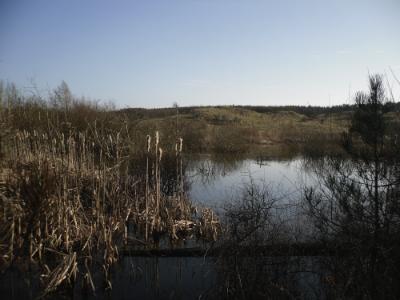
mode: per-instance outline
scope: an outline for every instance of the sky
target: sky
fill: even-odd
[[[34,85],[44,95],[65,79],[74,95],[114,102],[119,107],[169,107],[176,101],[180,106],[199,105],[317,105],[324,106],[351,103],[354,92],[367,89],[368,75],[378,73],[385,75],[385,82],[392,87],[396,100],[400,101],[400,87],[393,75],[400,79],[400,0],[258,0],[145,0],[139,1],[101,0],[0,0],[0,80],[13,83],[27,91]]]

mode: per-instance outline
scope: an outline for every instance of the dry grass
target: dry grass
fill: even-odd
[[[187,197],[183,189],[182,150],[182,139],[178,139],[175,151],[176,167],[176,192],[172,195],[165,195],[161,189],[161,179],[163,152],[160,146],[158,131],[153,139],[148,136],[146,151],[146,169],[140,174],[129,174],[128,163],[130,159],[126,140],[119,133],[103,135],[69,131],[68,135],[58,132],[51,136],[33,130],[32,132],[18,131],[3,144],[4,158],[1,163],[0,180],[0,261],[1,271],[14,264],[22,265],[35,264],[40,267],[44,294],[54,291],[62,285],[75,282],[78,272],[89,289],[95,290],[92,273],[95,265],[103,270],[106,286],[112,288],[109,273],[110,267],[119,259],[119,251],[128,241],[130,233],[149,247],[156,245],[161,237],[169,237],[171,241],[178,240],[181,235],[196,235],[205,239],[216,239],[219,226],[218,222],[212,212],[206,209],[197,216],[197,211]],[[127,227],[136,228],[132,233]]]

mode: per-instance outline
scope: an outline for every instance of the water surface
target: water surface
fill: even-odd
[[[306,218],[303,213],[301,201],[303,186],[312,184],[315,180],[312,174],[304,168],[301,159],[259,161],[250,159],[215,161],[206,156],[202,158],[190,161],[187,174],[190,182],[188,193],[194,204],[211,207],[222,217],[225,208],[228,204],[238,200],[243,192],[243,186],[252,182],[257,185],[266,186],[270,196],[277,200],[274,207],[275,215],[286,225],[306,227]],[[218,272],[214,258],[190,257],[123,257],[113,268],[111,280],[114,289],[107,291],[97,290],[96,296],[111,299],[202,299],[211,298],[221,279],[224,275]],[[285,260],[294,262],[274,271],[274,274],[281,274],[287,276],[287,268],[291,268],[296,276],[291,279],[296,281],[304,298],[314,298],[314,289],[319,289],[318,276],[308,271],[303,273],[292,257]],[[31,291],[31,286],[21,283],[21,278],[13,274],[14,277],[3,280],[0,289],[6,298],[15,299],[25,298],[32,299],[38,294]],[[74,299],[95,298],[92,296],[83,294],[77,285],[73,292]],[[316,266],[313,259],[309,259],[307,264],[311,264],[309,269]],[[285,276],[278,280],[287,281]]]

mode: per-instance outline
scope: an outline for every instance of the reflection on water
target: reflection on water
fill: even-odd
[[[223,258],[218,266],[218,273],[223,281],[218,282],[219,288],[216,292],[224,299],[312,299],[326,299],[326,295],[324,288],[324,273],[321,269],[321,257],[273,257],[249,256],[238,259],[234,257]]]
[[[311,225],[305,213],[302,201],[304,187],[314,185],[318,182],[313,172],[305,167],[302,159],[298,158],[291,160],[258,160],[254,159],[232,160],[219,160],[215,161],[206,156],[201,159],[194,160],[189,164],[188,171],[188,175],[191,183],[189,193],[192,200],[197,205],[202,205],[211,207],[222,216],[226,207],[239,198],[242,197],[243,187],[251,182],[257,185],[265,187],[274,199],[274,207],[273,207],[275,223],[281,223],[281,230],[285,231],[295,239],[306,239],[307,235],[311,234]]]
[[[217,207],[223,206],[224,202],[229,201],[238,196],[238,190],[244,183],[248,183],[250,178],[259,184],[264,183],[273,191],[274,195],[282,200],[282,203],[289,203],[298,202],[302,187],[312,181],[312,175],[303,168],[302,160],[298,159],[287,161],[262,161],[261,163],[254,160],[248,159],[237,161],[230,161],[216,162],[209,159],[204,159],[191,162],[189,169],[188,175],[191,180],[190,195],[192,200],[196,202]]]
[[[94,299],[98,298],[103,299],[201,299],[205,298],[215,285],[216,279],[216,273],[214,270],[214,262],[212,258],[194,257],[186,257],[182,258],[166,257],[157,258],[153,257],[123,257],[113,268],[111,274],[112,290],[104,290],[101,280],[101,275],[94,279],[98,288],[94,295],[90,292],[84,290],[79,283],[73,289],[50,295],[47,299],[73,298],[76,299]],[[0,277],[0,291],[1,299],[37,299],[41,292],[39,282],[39,278],[35,272],[27,274],[15,269],[13,271],[9,271],[6,276]]]
[[[141,257],[125,257],[114,271],[113,282],[113,288],[108,295],[110,299],[194,299],[205,298],[208,291],[212,288],[215,281],[214,262],[210,259],[205,259],[197,257],[174,258],[174,257],[155,258]]]
[[[113,288],[109,290],[103,290],[101,282],[97,283],[98,288],[94,294],[82,291],[82,287],[78,285],[71,291],[49,295],[46,299],[165,299],[223,299],[242,298],[238,291],[237,272],[240,272],[244,292],[248,295],[263,295],[269,299],[284,299],[288,298],[307,299],[323,299],[323,280],[320,276],[320,268],[319,257],[250,257],[241,259],[238,265],[233,263],[234,259],[223,258],[183,257],[185,258],[165,257],[158,258],[150,257],[125,257],[114,266],[111,276]],[[1,299],[36,299],[40,294],[38,278],[31,278],[30,282],[21,279],[24,274],[15,273],[4,280],[0,280],[0,287]]]
[[[75,286],[74,290],[64,296],[68,298],[83,299],[96,297],[114,299],[211,299],[222,296],[229,298],[233,291],[240,271],[243,281],[249,280],[247,290],[255,280],[260,280],[254,288],[259,288],[261,292],[272,292],[268,296],[283,298],[294,296],[305,299],[321,299],[321,278],[317,275],[320,264],[316,258],[299,259],[295,257],[287,258],[255,258],[268,260],[267,265],[250,259],[241,261],[240,265],[235,264],[233,271],[229,260],[198,257],[183,257],[179,258],[169,257],[123,257],[113,269],[111,277],[113,290],[103,291],[100,283],[95,295],[83,294],[80,285]],[[194,203],[212,207],[222,214],[225,204],[241,196],[241,187],[250,181],[267,186],[276,200],[275,215],[286,226],[306,227],[300,200],[303,186],[312,184],[314,180],[311,173],[304,169],[301,159],[284,161],[272,160],[268,161],[248,159],[215,161],[206,156],[205,158],[191,160],[188,165],[188,175],[190,183],[190,196]],[[34,276],[29,284],[21,279],[21,274],[16,273],[11,276],[0,278],[0,294],[10,299],[33,299],[38,296],[38,278]],[[260,270],[255,279],[253,273],[255,265],[259,265],[264,269]],[[299,231],[288,230],[288,232],[295,232],[299,239]],[[60,295],[53,296],[58,299]]]

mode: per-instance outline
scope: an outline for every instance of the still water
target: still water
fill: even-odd
[[[305,239],[312,234],[312,226],[306,214],[302,200],[305,187],[318,186],[318,180],[313,172],[308,169],[301,158],[297,158],[289,160],[261,160],[249,159],[216,161],[209,158],[204,158],[197,160],[193,160],[189,166],[188,176],[190,180],[189,194],[194,204],[210,207],[222,218],[227,207],[242,197],[247,185],[253,184],[267,192],[267,197],[274,202],[271,211],[276,224],[281,223],[281,231],[286,231],[292,235],[291,239]]]
[[[189,192],[191,200],[198,204],[198,203],[215,208],[218,210],[229,202],[240,196],[243,185],[248,184],[252,181],[258,185],[266,185],[271,192],[271,196],[279,199],[280,204],[299,204],[299,200],[302,195],[302,188],[306,185],[310,185],[315,181],[311,172],[308,172],[303,166],[302,159],[284,160],[257,161],[252,159],[248,159],[237,161],[215,161],[206,158],[201,160],[191,162],[188,174],[191,184]]]
[[[211,207],[223,218],[224,207],[242,196],[243,186],[252,182],[257,185],[266,186],[272,198],[276,199],[275,209],[276,215],[280,217],[284,224],[291,224],[296,227],[301,223],[303,228],[307,228],[301,200],[304,186],[310,186],[316,182],[313,174],[304,167],[301,159],[257,161],[252,159],[215,161],[208,157],[190,160],[187,173],[189,180],[189,195],[195,205]],[[126,257],[115,274],[114,279],[116,283],[110,294],[112,298],[129,299],[128,295],[135,295],[141,299],[214,299],[216,290],[221,283],[221,276],[215,258],[183,257],[162,257],[154,258]],[[288,281],[297,286],[299,299],[322,299],[320,280],[316,274],[320,266],[317,258],[310,257],[298,258],[293,257],[287,258],[269,258],[276,267],[274,274],[279,274],[277,280]],[[293,275],[288,278],[288,268]],[[299,234],[297,229],[297,240]]]
[[[300,222],[302,227],[306,228],[304,218],[303,208],[301,201],[303,188],[316,182],[313,174],[304,167],[301,159],[259,161],[252,159],[215,161],[207,156],[199,159],[192,159],[189,164],[187,174],[189,181],[189,195],[195,205],[211,207],[223,218],[224,207],[241,197],[243,190],[243,186],[252,182],[257,185],[266,187],[272,197],[276,199],[275,214],[280,217],[284,224],[291,224],[296,227]],[[216,290],[221,283],[222,277],[215,258],[209,257],[162,257],[154,258],[132,257],[126,257],[114,273],[114,288],[109,294],[111,298],[128,299],[130,295],[134,295],[139,299],[214,299]],[[299,258],[267,258],[276,266],[273,272],[277,281],[284,281],[283,286],[289,281],[297,287],[298,297],[304,299],[318,299],[322,297],[320,288],[319,277],[313,271],[319,270],[318,258],[309,257]],[[292,275],[288,277],[288,269]],[[297,229],[297,240],[299,234]]]
[[[301,159],[285,160],[273,160],[263,161],[251,159],[216,161],[208,157],[203,157],[199,159],[192,159],[188,165],[189,195],[195,205],[212,207],[222,218],[225,206],[241,197],[243,190],[243,186],[252,182],[257,185],[264,185],[275,200],[275,215],[281,219],[283,224],[289,224],[306,228],[306,221],[301,204],[302,190],[304,186],[312,184],[315,180],[310,172],[305,169]],[[218,284],[218,275],[214,258],[192,257],[124,257],[113,269],[111,278],[113,289],[108,291],[98,291],[96,295],[101,298],[118,299],[198,299],[213,298],[213,292]],[[0,280],[0,294],[5,296],[5,299],[32,299],[39,295],[32,290],[32,283],[22,282],[17,274]],[[304,298],[313,298],[311,291],[319,286],[317,277],[310,272],[298,272],[294,280],[303,287],[301,292]],[[73,292],[66,298],[72,297],[76,299],[94,298],[90,295],[83,295],[77,285]],[[308,258],[309,270],[313,265],[313,258]]]

